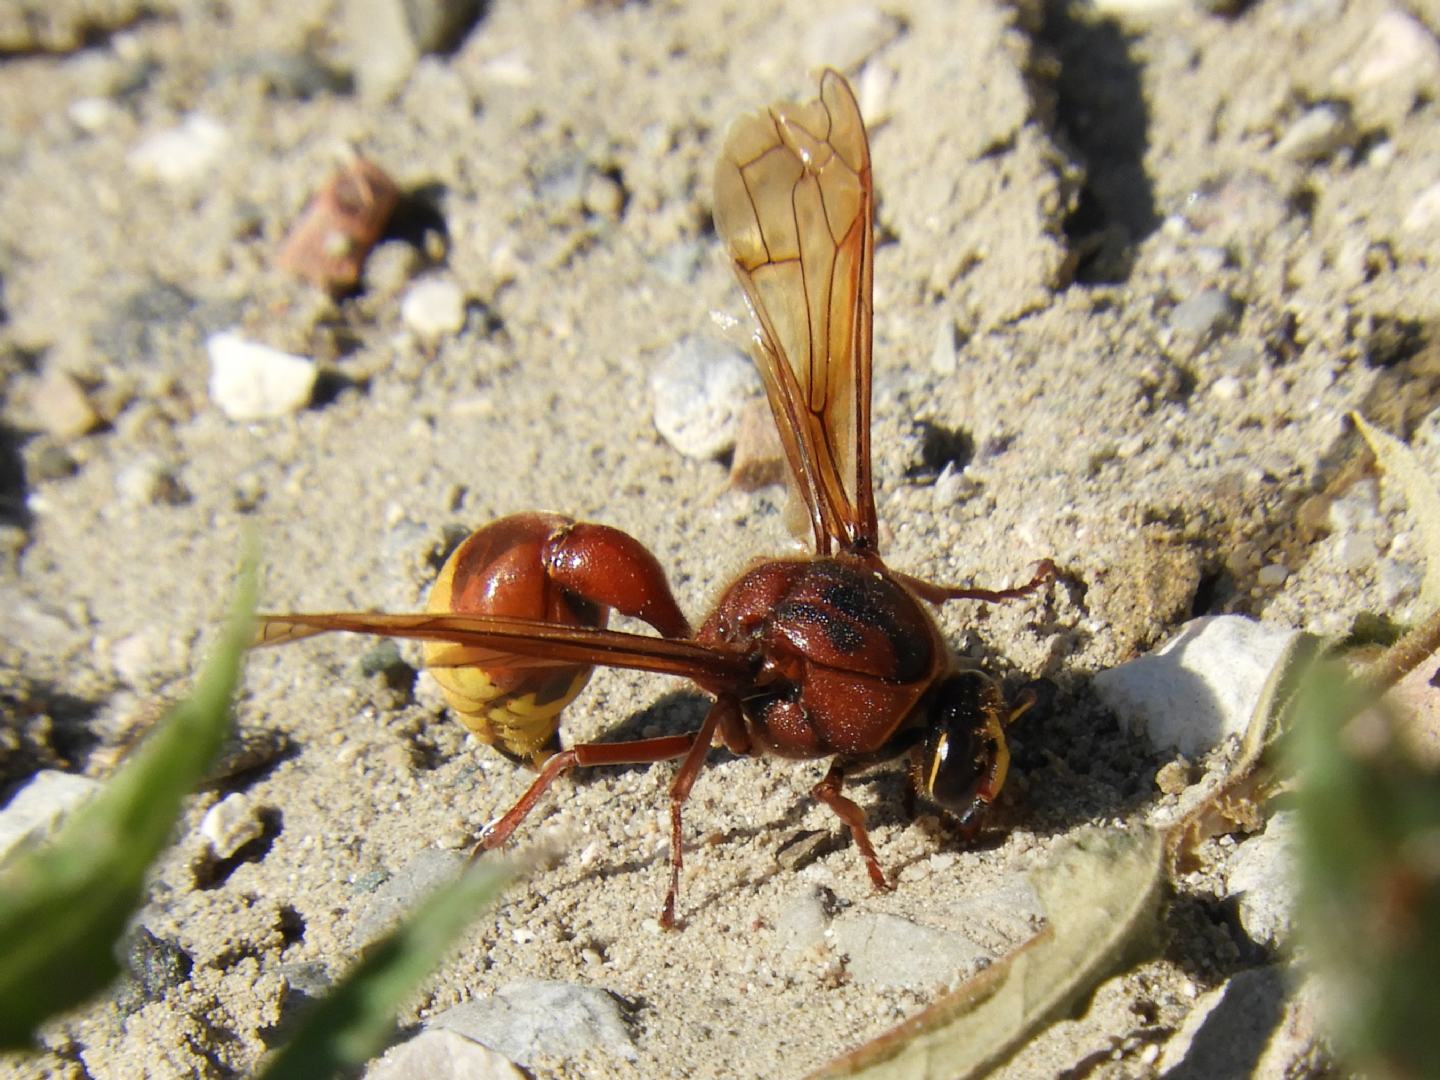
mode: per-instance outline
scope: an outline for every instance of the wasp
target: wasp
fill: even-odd
[[[997,602],[1028,596],[1055,577],[1055,565],[1044,559],[1027,585],[1001,590],[936,585],[890,569],[881,558],[871,470],[870,426],[874,193],[867,133],[853,91],[840,73],[826,70],[814,102],[777,104],[734,122],[714,174],[714,217],[755,324],[751,347],[781,439],[791,485],[809,519],[813,555],[758,560],[729,585],[697,631],[679,608],[659,563],[639,541],[615,528],[532,511],[506,517],[474,532],[447,558],[423,614],[330,613],[261,615],[257,642],[272,645],[335,630],[422,640],[425,660],[463,724],[502,752],[539,770],[524,796],[484,830],[477,852],[502,846],[560,776],[575,767],[681,761],[670,787],[670,875],[660,923],[673,928],[683,861],[682,809],[714,744],[740,755],[768,754],[796,760],[832,759],[827,773],[810,791],[847,826],[875,888],[891,888],[866,830],[864,810],[842,793],[846,778],[877,763],[907,757],[912,785],[966,831],[973,831],[1002,788],[1010,761],[1004,728],[1032,702],[1028,695],[1010,704],[993,676],[955,664],[926,605],[961,599]],[[714,700],[697,731],[629,741],[560,746],[559,715],[581,690],[597,664],[688,678]],[[607,630],[611,611],[642,620],[659,636]]]

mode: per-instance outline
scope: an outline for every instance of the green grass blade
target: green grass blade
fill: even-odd
[[[17,854],[0,869],[0,1049],[28,1048],[38,1026],[56,1012],[75,1006],[103,989],[119,971],[115,945],[142,898],[145,876],[152,862],[169,842],[185,795],[193,789],[217,760],[229,727],[229,708],[249,639],[256,589],[252,559],[241,574],[239,596],[221,642],[191,695],[160,722],[97,795],[70,818],[49,845]]]
[[[405,923],[375,944],[335,989],[305,1014],[291,1040],[261,1074],[262,1080],[316,1080],[360,1065],[376,1054],[394,1034],[394,1016],[405,1000],[440,963],[445,953],[481,910],[489,906],[515,875],[512,865],[487,859],[472,866],[461,878],[435,891]]]

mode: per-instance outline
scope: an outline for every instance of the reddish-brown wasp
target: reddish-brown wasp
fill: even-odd
[[[697,633],[690,629],[655,558],[637,541],[615,529],[538,512],[510,516],[474,532],[448,559],[423,614],[328,613],[262,616],[259,641],[272,644],[330,631],[351,631],[423,640],[426,660],[464,724],[508,755],[536,766],[540,773],[522,798],[484,832],[481,848],[501,846],[559,776],[573,767],[682,760],[671,787],[671,874],[661,922],[673,927],[682,859],[681,809],[714,743],[738,754],[770,754],[801,760],[834,758],[827,774],[811,791],[848,826],[876,888],[890,888],[868,836],[863,811],[841,792],[847,775],[907,754],[914,788],[971,830],[1003,786],[1009,761],[1004,728],[1029,702],[1011,707],[990,675],[956,667],[925,604],[955,599],[1001,601],[1026,596],[1054,576],[1047,560],[1027,585],[1000,591],[934,585],[888,569],[880,558],[870,456],[873,192],[867,136],[853,92],[839,72],[824,72],[817,102],[780,104],[738,120],[730,131],[716,171],[714,216],[757,325],[752,346],[788,462],[790,478],[814,530],[814,556],[757,561],[728,587]],[[632,741],[558,747],[558,716],[599,664],[687,677],[715,699],[698,731]],[[663,637],[605,630],[610,609],[645,621]]]

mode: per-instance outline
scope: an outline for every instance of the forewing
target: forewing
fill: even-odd
[[[324,613],[258,616],[254,646],[281,644],[328,632],[343,631],[455,644],[466,648],[466,663],[483,667],[492,663],[511,668],[599,664],[725,683],[743,680],[749,668],[739,651],[728,651],[692,642],[507,617],[428,614]]]
[[[714,217],[759,327],[753,348],[796,486],[807,506],[818,552],[875,550],[877,533],[870,469],[869,427],[872,319],[873,196],[867,136],[853,93],[841,74],[829,69],[822,75],[818,100],[801,105],[785,103],[739,118],[731,128],[716,172]]]

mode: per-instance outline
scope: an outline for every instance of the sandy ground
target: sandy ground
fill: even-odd
[[[1189,615],[1230,610],[1328,632],[1362,611],[1404,608],[1372,560],[1348,560],[1306,514],[1349,454],[1344,414],[1377,392],[1390,406],[1440,309],[1436,9],[1363,0],[1262,0],[1231,12],[1136,4],[1111,15],[924,0],[865,6],[495,1],[453,51],[423,59],[388,101],[312,85],[363,60],[334,3],[154,4],[130,22],[128,5],[73,3],[7,24],[0,73],[0,433],[4,438],[0,785],[49,765],[103,776],[164,703],[183,692],[223,612],[245,530],[262,537],[265,605],[280,610],[417,609],[449,532],[538,507],[621,526],[651,546],[694,617],[751,557],[789,549],[777,490],[727,491],[725,463],[681,458],[652,427],[647,374],[672,343],[743,311],[709,224],[710,175],[723,131],[741,110],[812,93],[814,68],[831,62],[854,76],[871,123],[877,195],[875,452],[878,498],[890,565],[937,580],[1006,583],[1049,555],[1065,576],[1043,600],[986,610],[951,604],[941,619],[951,643],[1015,683],[1042,676],[1057,684],[1056,704],[1016,730],[1016,776],[996,834],[965,852],[904,818],[896,774],[855,786],[897,891],[876,896],[846,842],[793,869],[776,855],[799,831],[839,829],[805,794],[824,767],[716,756],[690,800],[682,933],[657,931],[668,846],[663,814],[669,768],[608,770],[564,784],[518,838],[562,842],[569,854],[508,896],[401,1016],[403,1026],[524,977],[607,988],[627,1002],[636,1055],[544,1062],[536,1075],[798,1076],[915,1012],[941,988],[854,979],[835,953],[785,949],[787,916],[821,888],[846,912],[887,913],[986,940],[994,957],[1030,931],[1003,898],[1074,828],[1141,815],[1162,799],[1153,779],[1166,758],[1108,718],[1087,690],[1088,676],[1143,651]],[[254,656],[237,710],[244,746],[227,779],[188,808],[182,840],[158,872],[144,926],[190,956],[190,974],[57,1023],[42,1058],[0,1067],[7,1075],[224,1076],[248,1072],[267,1047],[289,986],[346,968],[375,887],[427,847],[456,851],[527,783],[527,774],[466,738],[421,683],[360,672],[364,642],[336,638]],[[1038,1038],[1005,1075],[1144,1076],[1199,992],[1264,961],[1205,871],[1183,885],[1162,958],[1103,988],[1089,1014]],[[444,245],[382,244],[358,297],[335,303],[270,267],[281,237],[350,145],[364,151],[443,223]],[[278,421],[235,423],[209,401],[205,336],[229,328],[323,365],[321,401]],[[700,697],[653,677],[602,671],[566,716],[566,738],[675,729],[699,722]],[[219,123],[226,141],[212,168],[171,183],[144,176],[127,154],[193,112]],[[267,835],[252,859],[205,874],[196,827],[209,805],[238,789],[266,811]],[[471,303],[464,331],[430,345],[399,320],[400,293],[424,273],[457,282]],[[68,436],[41,409],[50,372],[73,375],[104,423]],[[958,483],[924,474],[925,425],[968,436]],[[1435,406],[1427,390],[1380,418],[1396,430]],[[1404,561],[1407,524],[1397,517],[1379,553]]]

